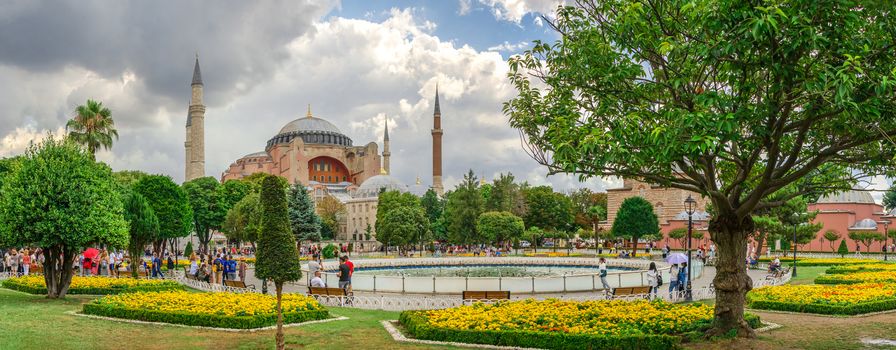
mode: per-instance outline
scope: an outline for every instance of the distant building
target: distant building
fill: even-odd
[[[852,190],[825,196],[808,206],[809,211],[818,211],[814,221],[823,225],[812,242],[799,248],[803,250],[818,251],[832,251],[831,246],[822,236],[829,230],[833,230],[840,234],[842,239],[846,240],[849,250],[854,252],[858,245],[864,253],[867,247],[848,238],[849,231],[876,231],[884,234],[885,225],[891,229],[896,228],[896,209],[887,213],[882,206],[876,203],[869,192]],[[875,242],[870,247],[870,252],[882,252],[883,242]],[[834,250],[839,246],[839,241],[834,243]]]

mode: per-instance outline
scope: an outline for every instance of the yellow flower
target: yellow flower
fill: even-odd
[[[132,309],[153,310],[172,312],[184,312],[194,314],[205,314],[231,316],[256,315],[272,315],[276,313],[276,297],[255,293],[192,293],[184,291],[164,291],[162,292],[137,292],[103,297],[92,302],[96,304]],[[284,313],[305,311],[322,309],[315,299],[305,295],[297,294],[283,294],[281,305]]]

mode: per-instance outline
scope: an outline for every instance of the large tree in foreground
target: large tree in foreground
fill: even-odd
[[[43,266],[48,298],[64,298],[71,283],[74,262],[77,256],[84,248],[94,244],[107,244],[118,247],[126,246],[128,239],[128,225],[123,216],[122,202],[110,168],[104,164],[95,162],[92,154],[68,140],[60,141],[49,137],[39,145],[30,147],[25,156],[21,158],[13,171],[5,176],[0,194],[0,241],[19,246],[38,246],[43,250],[45,259]]]
[[[275,176],[268,176],[261,183],[260,201],[262,212],[262,226],[258,243],[256,268],[255,273],[258,278],[274,281],[277,299],[277,322],[276,345],[278,350],[284,349],[284,337],[282,327],[282,311],[281,304],[283,283],[299,280],[302,276],[298,251],[288,215],[286,191],[280,180]]]
[[[745,268],[746,240],[755,227],[751,216],[755,211],[780,205],[792,196],[848,189],[861,177],[886,173],[896,150],[888,141],[896,136],[896,13],[888,2],[791,0],[760,4],[736,0],[658,1],[610,0],[577,2],[575,6],[561,7],[551,25],[562,37],[554,44],[537,42],[532,49],[511,59],[509,78],[520,94],[503,106],[512,126],[519,129],[532,156],[554,173],[576,173],[585,178],[595,176],[619,176],[694,192],[711,202],[714,212],[708,228],[720,252],[714,284],[717,291],[714,324],[708,335],[719,335],[735,330],[740,337],[755,335],[743,318],[745,295],[753,286]],[[799,188],[783,198],[768,200],[777,191],[797,182]]]

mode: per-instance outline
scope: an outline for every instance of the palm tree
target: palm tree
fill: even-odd
[[[86,105],[81,105],[76,108],[76,116],[67,122],[66,128],[69,132],[69,137],[74,141],[82,145],[87,147],[88,151],[94,156],[98,148],[110,149],[113,142],[113,137],[118,140],[118,133],[114,126],[114,122],[111,117],[111,111],[100,102],[88,99]]]

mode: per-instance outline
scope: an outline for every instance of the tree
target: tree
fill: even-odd
[[[668,234],[669,239],[674,239],[679,241],[682,247],[686,247],[687,233],[687,228],[678,228],[671,230]]]
[[[753,287],[745,265],[747,236],[754,232],[752,212],[783,203],[766,199],[777,190],[814,174],[819,175],[792,195],[829,193],[851,188],[859,179],[884,174],[891,167],[896,148],[886,143],[896,135],[896,84],[892,73],[896,67],[895,24],[889,2],[858,0],[821,6],[814,0],[797,0],[759,5],[753,2],[727,1],[682,2],[621,0],[579,2],[559,8],[551,27],[561,34],[555,44],[536,42],[530,50],[509,60],[509,76],[519,95],[503,105],[512,126],[519,129],[531,156],[548,167],[548,173],[575,173],[581,177],[618,176],[689,191],[705,197],[716,210],[707,227],[720,252],[713,283],[716,289],[715,318],[707,336],[722,335],[735,329],[738,336],[751,337],[755,334],[742,317],[746,293]]]
[[[870,250],[870,246],[876,241],[881,241],[884,239],[884,235],[876,231],[865,230],[857,231],[851,231],[848,233],[848,237],[853,240],[860,243],[866,247],[866,252]]]
[[[841,235],[835,230],[828,230],[824,233],[823,238],[828,241],[830,246],[832,250],[832,252],[836,252],[834,246],[835,242],[841,238]]]
[[[253,191],[252,185],[249,182],[241,180],[235,180],[231,179],[224,182],[218,189],[219,194],[218,196],[221,200],[222,205],[225,213],[247,195]]]
[[[303,184],[297,182],[289,188],[288,203],[288,215],[293,234],[297,241],[321,241],[321,219],[315,212],[314,205]]]
[[[160,226],[158,219],[147,200],[139,193],[132,191],[126,196],[124,207],[124,217],[129,224],[129,243],[126,247],[132,262],[131,274],[135,279],[138,275],[137,262],[139,257],[143,255],[143,251],[146,245],[156,240],[159,236]],[[192,250],[192,246],[188,244],[188,248]]]
[[[78,106],[75,111],[77,116],[67,122],[66,127],[68,131],[68,137],[76,143],[86,147],[91,156],[94,156],[98,148],[110,149],[114,139],[118,140],[118,134],[111,116],[111,111],[100,102],[88,99],[86,104]]]
[[[382,221],[377,220],[377,239],[386,246],[402,246],[419,244],[426,241],[430,236],[429,223],[422,208],[418,206],[403,206],[389,211]]]
[[[509,241],[515,241],[522,237],[525,227],[522,219],[507,211],[489,211],[481,214],[477,221],[477,231],[491,243],[503,244]]]
[[[182,186],[185,194],[192,210],[193,227],[200,244],[199,250],[204,253],[209,253],[208,246],[211,239],[211,231],[220,229],[228,210],[222,197],[221,186],[217,180],[211,177],[202,177],[185,182]]]
[[[378,197],[376,222],[377,232],[379,232],[379,222],[384,220],[389,211],[403,207],[409,207],[422,208],[420,199],[411,193],[398,191],[398,190],[382,191]]]
[[[420,200],[421,204],[430,223],[430,230],[436,240],[446,240],[447,238],[445,223],[442,215],[445,208],[445,201],[436,194],[434,190],[429,189]]]
[[[658,219],[654,213],[652,204],[642,197],[637,196],[626,198],[621,205],[612,226],[611,231],[615,237],[619,237],[631,239],[636,249],[639,237],[646,235],[655,235],[659,234],[659,224]]]
[[[548,186],[540,186],[536,187],[528,188],[524,191],[528,210],[527,215],[523,218],[527,227],[536,226],[550,232],[570,229],[574,219],[572,208],[572,202],[563,194],[554,192],[552,188]]]
[[[596,193],[586,188],[582,188],[577,190],[569,192],[568,196],[572,204],[575,224],[582,228],[595,230],[597,223],[605,218],[607,205],[607,193]],[[596,215],[598,210],[603,210],[603,215]]]
[[[184,256],[188,257],[192,255],[194,251],[192,243],[192,241],[188,241],[184,249]]]
[[[283,323],[281,302],[282,296],[282,288],[284,283],[299,280],[302,276],[301,267],[295,237],[288,214],[287,197],[281,182],[274,176],[268,176],[262,182],[260,197],[260,202],[262,210],[262,228],[258,243],[257,257],[255,271],[257,277],[274,282],[277,299],[277,323],[276,344],[278,350],[284,349]],[[304,216],[306,220],[313,221],[312,216]],[[309,227],[315,223],[303,223]],[[301,192],[305,192],[303,187]],[[290,190],[295,193],[295,189]]]
[[[23,156],[3,178],[3,184],[0,190],[0,242],[7,242],[11,244],[40,247],[44,253],[45,260],[43,266],[48,298],[64,298],[70,286],[72,275],[72,264],[82,249],[93,244],[107,244],[117,247],[126,246],[128,239],[128,223],[124,220],[122,203],[109,167],[102,163],[96,163],[91,155],[69,140],[59,140],[49,137],[37,145],[31,145]]]
[[[489,196],[484,204],[484,211],[511,211],[513,207],[513,198],[519,190],[519,186],[514,183],[514,176],[510,173],[505,174],[501,173],[494,181]]]
[[[523,235],[526,239],[530,241],[535,252],[537,253],[537,248],[540,242],[546,235],[545,231],[536,226],[532,226],[527,229],[526,230]]]
[[[229,239],[248,242],[254,246],[258,239],[261,228],[261,221],[262,215],[261,206],[259,202],[261,194],[252,192],[247,195],[233,206],[226,214],[222,230]]]
[[[166,240],[188,236],[194,227],[192,210],[188,199],[183,189],[174,182],[170,177],[162,175],[149,175],[141,178],[133,185],[133,191],[139,193],[146,199],[159,221],[159,234],[154,244],[154,250],[160,253]]]
[[[335,237],[335,234],[338,230],[339,217],[346,214],[345,205],[334,197],[329,195],[318,201],[317,206],[317,213],[321,219],[321,223],[322,231],[327,231],[329,234],[321,234],[321,236],[331,239]]]
[[[884,193],[883,200],[883,204],[885,208],[889,211],[895,209],[896,209],[896,182]]]
[[[839,245],[837,250],[837,254],[841,255],[841,258],[845,256],[845,255],[849,253],[848,247],[845,239],[840,241],[840,245]]]
[[[124,187],[128,188],[132,187],[135,183],[143,177],[147,176],[148,174],[144,172],[135,170],[125,170],[123,171],[114,172],[113,176],[117,183]]]
[[[464,177],[463,181],[458,185],[454,191],[447,195],[448,198],[443,216],[446,221],[449,241],[459,244],[466,244],[479,243],[481,239],[476,230],[476,223],[483,207],[482,199],[479,193],[477,179],[471,169]]]

